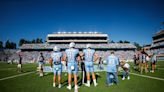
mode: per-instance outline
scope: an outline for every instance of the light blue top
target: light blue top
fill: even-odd
[[[115,55],[111,55],[107,57],[107,72],[117,72],[117,65],[119,65],[119,61],[118,57],[115,56]]]
[[[57,63],[55,62],[61,63],[61,57],[64,55],[60,52],[54,52],[51,54],[52,60],[53,58],[53,63]]]
[[[79,50],[78,49],[74,49],[70,48],[72,49],[66,49],[65,52],[67,56],[68,63],[72,63],[76,62],[76,57],[79,52]]]
[[[94,55],[95,51],[94,49],[85,49],[83,50],[84,54],[85,60],[87,62],[93,62]]]

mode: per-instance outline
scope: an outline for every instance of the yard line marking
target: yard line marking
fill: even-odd
[[[17,69],[17,67],[13,68],[6,68],[0,69],[1,70],[8,70]],[[25,68],[32,68],[34,66],[29,66],[27,67],[22,67]]]
[[[11,76],[3,78],[0,79],[0,81],[1,81],[13,78],[26,75],[36,72],[34,71],[30,72],[29,72],[21,74]]]
[[[153,79],[164,81],[164,79],[163,78],[153,77],[145,75],[142,75],[134,73],[130,73],[130,74],[142,77]]]

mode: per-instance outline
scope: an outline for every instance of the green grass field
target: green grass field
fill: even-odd
[[[92,83],[90,88],[80,84],[80,82],[79,83],[80,89],[79,87],[79,92],[164,92],[164,81],[153,79],[143,77],[130,74],[131,79],[122,81],[120,75],[119,78],[119,85],[115,85],[108,87],[107,88],[105,84],[106,78],[106,73],[104,72],[99,72],[99,75],[97,79],[98,85],[97,87],[94,87]],[[52,87],[52,82],[53,74],[51,73],[46,74],[44,77],[39,77],[36,72],[30,74],[17,77],[3,80],[0,80],[0,92],[72,92],[74,91],[73,87],[71,91],[70,91],[66,89],[67,83],[67,76],[62,75],[62,87],[61,89]],[[16,68],[16,64],[10,65],[12,64],[0,63],[0,79],[11,76],[16,75],[23,74],[21,73],[17,73]],[[157,69],[155,73],[150,73],[144,74],[142,75],[146,75],[160,78],[164,79],[164,61],[160,61],[159,63],[158,61]],[[26,64],[24,65],[23,66],[23,73],[29,72],[32,71],[36,71],[37,64]],[[131,72],[140,74],[132,69],[131,69]],[[79,80],[80,81],[80,77]]]

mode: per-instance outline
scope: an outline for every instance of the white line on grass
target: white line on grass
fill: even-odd
[[[1,70],[10,70],[17,69],[17,67],[13,68],[6,68],[0,69]],[[27,66],[29,67],[22,67],[25,68],[32,68],[32,66]]]
[[[142,77],[153,79],[164,81],[164,79],[163,78],[153,77],[145,75],[142,75],[134,73],[130,73],[130,74]]]
[[[11,76],[3,78],[0,79],[0,81],[9,79],[21,76],[27,75],[35,72],[36,71],[31,71],[33,72],[29,72],[21,74]]]

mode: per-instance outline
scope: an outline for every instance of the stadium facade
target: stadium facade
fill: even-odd
[[[52,44],[69,44],[71,42],[75,42],[77,44],[88,44],[86,43],[95,44],[104,44],[102,43],[107,44],[108,42],[108,36],[107,34],[103,34],[96,32],[87,32],[89,33],[85,32],[81,33],[83,32],[72,32],[74,33],[69,32],[65,33],[67,32],[58,32],[54,34],[48,34],[47,37],[47,43]]]
[[[106,34],[104,34],[96,32],[65,32],[56,32],[58,33],[48,34],[46,38],[46,43],[42,44],[24,44],[19,48],[23,51],[52,51],[53,47],[56,46],[60,47],[60,49],[64,50],[68,48],[70,42],[75,42],[76,44],[76,48],[80,49],[80,50],[85,48],[87,44],[91,44],[93,49],[100,50],[105,50],[103,51],[110,50],[124,50],[124,51],[128,50],[135,51],[136,47],[133,45],[129,43],[109,43],[109,36]]]
[[[162,30],[158,32],[151,38],[153,38],[153,42],[151,48],[152,49],[157,49],[164,48],[164,30]]]
[[[44,54],[46,58],[50,57],[50,54],[53,49],[54,46],[57,46],[63,51],[68,48],[69,48],[69,43],[71,42],[75,42],[76,44],[75,48],[77,48],[82,51],[82,49],[86,48],[86,46],[88,43],[91,44],[92,48],[94,48],[99,55],[104,59],[109,55],[111,51],[115,51],[116,55],[121,58],[124,58],[129,60],[133,60],[133,57],[135,53],[136,48],[133,44],[127,43],[109,43],[109,38],[108,34],[101,33],[95,32],[56,32],[58,33],[48,34],[46,38],[46,43],[40,44],[23,44],[20,48],[20,50],[25,54],[23,55],[32,60],[36,57],[34,56],[40,55],[37,53],[41,52],[44,53]]]
[[[154,33],[156,34],[152,37],[153,41],[150,49],[150,52],[152,52],[158,55],[158,57],[162,60],[164,60],[164,29],[162,30],[158,31],[160,32]]]

